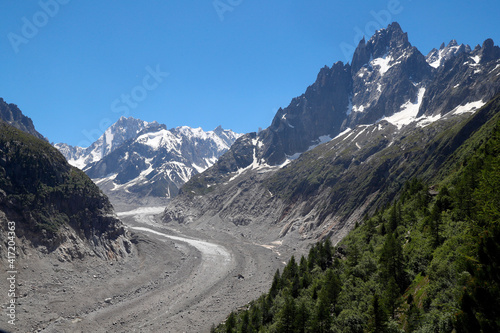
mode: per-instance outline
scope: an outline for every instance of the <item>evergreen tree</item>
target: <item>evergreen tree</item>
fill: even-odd
[[[280,289],[281,289],[281,277],[279,269],[278,268],[274,275],[271,287],[269,293],[269,297],[272,299],[274,299],[277,295],[278,294]]]
[[[386,237],[386,239],[382,248],[379,259],[380,267],[380,274],[381,282],[384,283],[388,282],[393,277],[402,292],[406,287],[406,280],[403,263],[403,258],[402,247],[400,241],[396,239],[393,233],[389,233]]]
[[[280,310],[277,315],[277,333],[293,333],[295,330],[295,325],[296,307],[294,299],[288,295],[285,297],[285,302],[283,306]]]
[[[236,327],[236,317],[234,313],[232,311],[231,313],[227,319],[225,325],[225,332],[228,333],[232,333]]]
[[[326,333],[332,331],[330,330],[332,320],[330,310],[330,303],[325,292],[319,292],[318,298],[312,323],[312,331],[319,333]]]
[[[249,333],[253,331],[252,327],[251,326],[249,315],[249,311],[244,311],[242,315],[241,321],[240,328],[239,332],[244,333]]]
[[[308,327],[308,323],[310,316],[310,312],[305,302],[306,301],[301,300],[297,308],[295,319],[295,325],[294,323],[295,331],[298,333],[303,333],[307,332]]]
[[[260,306],[254,304],[254,305],[251,306],[250,311],[250,320],[252,327],[256,330],[257,330],[261,327],[262,323],[262,313],[260,309]]]
[[[394,201],[392,208],[390,211],[389,220],[389,230],[392,232],[394,232],[399,224],[399,214],[398,206],[396,201]]]
[[[372,299],[370,308],[369,309],[369,314],[370,320],[369,318],[368,332],[375,333],[384,332],[386,328],[387,324],[387,316],[380,301],[380,298],[378,294],[375,294]]]
[[[349,250],[348,255],[347,257],[349,266],[353,267],[357,265],[359,261],[360,257],[360,251],[356,243],[354,243],[350,246]]]
[[[262,311],[262,324],[265,325],[272,322],[273,318],[273,314],[271,310],[273,299],[272,299],[270,294],[267,296],[263,296],[262,299],[261,303]]]
[[[298,274],[299,269],[296,263],[294,256],[292,256],[288,263],[283,270],[283,272],[281,276],[281,280],[283,285],[289,285],[291,284],[293,280]]]
[[[341,288],[341,284],[340,277],[334,273],[333,269],[329,268],[325,274],[323,286],[321,291],[324,295],[325,299],[328,300],[330,308],[333,312],[333,308],[337,300],[342,287]]]
[[[400,294],[399,286],[397,284],[395,278],[391,275],[383,293],[383,301],[384,307],[391,317],[394,318],[396,317],[396,311],[400,305],[398,301]]]
[[[432,245],[434,248],[438,247],[441,243],[441,237],[440,235],[442,227],[441,226],[441,213],[439,209],[438,205],[434,205],[431,211],[430,215],[428,219],[431,233]]]
[[[317,263],[318,261],[318,252],[317,250],[318,244],[315,244],[310,250],[308,256],[308,265],[309,271],[312,271]]]

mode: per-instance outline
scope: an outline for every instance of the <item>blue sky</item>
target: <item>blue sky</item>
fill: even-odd
[[[301,94],[313,83],[320,68],[340,61],[347,62],[363,33],[369,37],[375,30],[386,26],[388,22],[397,21],[408,34],[410,42],[425,54],[442,43],[453,39],[473,47],[489,38],[500,44],[500,29],[498,25],[499,1],[362,0],[350,1],[316,0],[303,1],[225,0],[119,0],[97,1],[57,0],[21,1],[5,0],[0,3],[0,94],[7,102],[17,104],[25,114],[32,118],[37,129],[51,141],[85,146],[97,138],[104,129],[123,115],[166,124],[168,128],[185,125],[210,130],[219,125],[240,132],[251,132],[268,126],[278,108],[287,106],[292,98]]]

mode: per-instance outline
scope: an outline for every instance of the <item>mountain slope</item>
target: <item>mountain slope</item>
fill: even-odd
[[[57,251],[61,260],[70,260],[96,254],[104,259],[110,259],[125,255],[130,249],[130,244],[125,236],[125,231],[119,220],[114,216],[112,207],[108,200],[83,172],[69,165],[61,154],[48,143],[0,121],[0,150],[2,158],[0,160],[0,210],[5,218],[16,223],[16,236],[28,242],[33,246],[49,252]],[[6,224],[2,223],[2,229],[6,228]]]
[[[259,133],[252,133],[242,136],[216,164],[200,175],[193,177],[181,190],[181,194],[166,207],[164,221],[211,223],[221,228],[231,225],[274,229],[274,237],[309,238],[331,235],[340,240],[361,216],[392,199],[407,180],[418,175],[427,179],[437,172],[444,161],[470,133],[460,131],[460,126],[491,97],[500,90],[500,50],[489,41],[472,51],[464,47],[464,52],[449,53],[437,68],[430,66],[437,60],[425,57],[409,43],[406,34],[395,23],[378,32],[367,42],[361,41],[353,59],[353,66],[337,63],[331,68],[322,68],[317,80],[301,97],[294,99],[288,108],[279,110],[270,127]],[[449,91],[447,96],[439,92],[437,86]],[[320,142],[330,141],[317,147]],[[456,94],[450,93],[455,88]]]
[[[434,63],[430,56],[427,60],[416,48],[411,46],[406,35],[397,23],[392,23],[389,27],[378,32],[366,43],[363,39],[354,53],[352,66],[337,62],[331,68],[325,67],[320,72],[315,83],[306,89],[306,93],[294,99],[286,109],[279,109],[270,126],[258,134],[248,134],[234,145],[231,152],[221,160],[207,176],[213,180],[216,176],[243,169],[254,163],[254,150],[256,163],[264,165],[277,166],[318,144],[334,137],[346,129],[365,124],[372,124],[381,119],[385,119],[400,127],[420,118],[446,114],[461,106],[481,106],[500,90],[500,49],[489,40],[485,42],[483,46],[468,53],[459,53],[454,57],[448,52],[448,59],[437,68],[432,67],[428,62]],[[483,60],[482,54],[488,54]]]
[[[32,135],[40,139],[47,141],[44,136],[39,133],[35,128],[32,121],[29,117],[26,117],[16,105],[11,103],[11,104],[6,103],[3,98],[0,98],[0,119],[1,119],[12,126],[23,131]]]
[[[432,188],[417,179],[408,181],[393,204],[365,219],[334,248],[328,240],[312,246],[307,256],[297,260],[292,257],[281,273],[277,270],[268,293],[229,316],[227,320],[211,331],[217,332],[282,331],[302,332],[337,331],[379,332],[498,332],[500,328],[500,275],[497,263],[500,259],[498,239],[500,231],[499,193],[500,179],[498,171],[500,164],[500,94],[461,128],[456,137],[463,131],[468,132],[478,121],[484,123],[472,133],[445,163],[450,166],[434,179]]]

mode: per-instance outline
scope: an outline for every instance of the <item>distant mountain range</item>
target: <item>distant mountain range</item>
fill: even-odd
[[[433,50],[426,57],[408,41],[408,37],[397,23],[392,23],[385,29],[378,31],[368,41],[361,39],[350,64],[337,63],[321,69],[315,82],[300,96],[292,100],[288,107],[278,110],[270,126],[259,133],[250,133],[240,137],[226,153],[211,167],[201,174],[194,176],[181,190],[181,194],[168,204],[164,216],[165,221],[205,223],[212,220],[219,228],[227,224],[254,226],[252,229],[278,227],[281,238],[290,235],[303,238],[333,236],[337,240],[342,238],[363,215],[392,200],[407,180],[414,177],[433,178],[443,164],[472,132],[483,124],[481,118],[461,131],[460,126],[500,91],[500,49],[489,39],[474,48],[453,41]]]
[[[121,117],[116,123],[109,127],[99,139],[87,148],[75,147],[63,143],[55,144],[56,148],[60,150],[71,164],[83,170],[111,197],[126,197],[130,198],[145,197],[171,198],[177,194],[180,187],[194,175],[203,171],[214,164],[221,155],[226,152],[240,135],[230,130],[225,130],[219,127],[212,131],[205,132],[201,128],[195,129],[187,127],[181,127],[169,129],[164,125],[154,122],[149,123],[138,119]]]

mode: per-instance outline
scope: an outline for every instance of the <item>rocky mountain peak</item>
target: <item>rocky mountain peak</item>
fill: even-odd
[[[142,131],[158,125],[158,123],[156,122],[149,123],[145,121],[131,117],[126,117],[122,116],[103,133],[100,138],[86,148],[70,146],[64,143],[59,143],[54,145],[66,158],[70,164],[79,168],[83,169],[88,165],[95,162],[108,155],[127,141],[133,138]]]
[[[494,45],[494,43],[492,39],[486,39],[483,43],[482,47],[477,52],[480,57],[480,63],[487,63],[500,57],[500,49],[499,47]]]
[[[462,53],[470,53],[471,49],[469,45],[462,44],[458,44],[458,42],[454,38],[445,47],[443,42],[439,50],[435,49],[435,48],[430,51],[425,58],[428,64],[433,68],[437,68],[443,64],[447,61],[453,58]]]
[[[0,98],[0,119],[4,121],[10,125],[16,128],[32,135],[40,139],[47,141],[47,139],[36,130],[31,119],[23,114],[16,104],[9,104],[5,102],[3,98]]]
[[[228,153],[222,156],[214,166],[188,183],[186,188],[192,191],[199,189],[206,191],[208,184],[224,183],[233,176],[248,170],[258,170],[282,165],[345,131],[384,121],[392,124],[394,131],[401,131],[405,126],[416,123],[423,124],[432,122],[462,106],[461,112],[468,112],[481,105],[480,101],[485,100],[500,90],[500,80],[492,80],[500,69],[494,60],[484,66],[478,62],[482,56],[500,58],[492,41],[487,41],[472,54],[470,47],[452,40],[448,44],[442,43],[439,50],[435,49],[426,57],[408,41],[408,36],[397,23],[392,23],[385,29],[378,30],[368,41],[364,38],[360,41],[350,65],[337,62],[331,67],[325,66],[321,68],[315,82],[307,88],[305,93],[292,99],[288,106],[278,110],[269,127],[257,133],[246,134],[235,142]],[[492,84],[485,85],[485,80]]]
[[[354,53],[352,63],[352,68],[353,74],[358,72],[359,69],[368,63],[371,59],[382,58],[391,50],[395,51],[397,50],[402,51],[411,47],[411,44],[409,43],[407,33],[404,33],[398,23],[394,22],[385,29],[378,30],[366,43],[363,37]]]
[[[220,124],[219,126],[214,129],[214,133],[216,133],[218,135],[224,132],[224,130]]]

